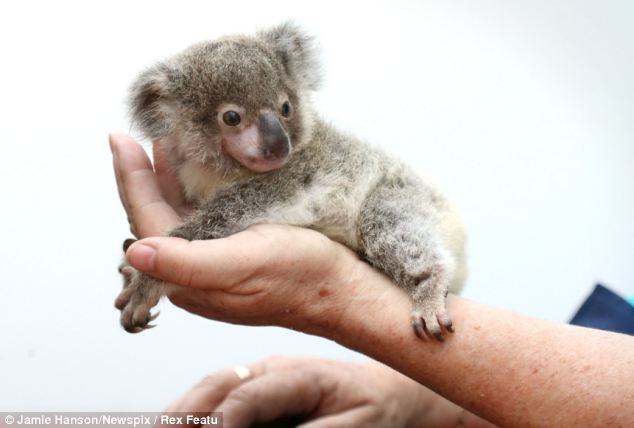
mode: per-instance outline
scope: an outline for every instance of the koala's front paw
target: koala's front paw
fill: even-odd
[[[148,323],[158,317],[158,312],[155,314],[151,314],[150,310],[157,304],[163,294],[163,283],[152,277],[138,271],[128,265],[124,264],[119,268],[124,278],[124,287],[115,301],[115,307],[122,311],[120,320],[121,324],[126,331],[130,333],[137,333],[155,326]]]
[[[424,339],[430,334],[440,341],[444,341],[443,331],[442,326],[449,332],[453,332],[454,330],[451,318],[448,313],[446,307],[446,301],[447,291],[446,287],[439,287],[435,284],[430,284],[422,283],[417,286],[413,296],[414,302],[414,309],[411,315],[413,329],[419,338]]]

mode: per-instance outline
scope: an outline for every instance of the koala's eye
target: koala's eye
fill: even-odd
[[[233,111],[228,111],[223,114],[223,122],[229,126],[236,126],[240,123],[241,119],[239,114],[237,112]]]
[[[287,117],[289,117],[291,112],[291,107],[289,102],[287,101],[286,101],[282,104],[281,111],[282,116]]]

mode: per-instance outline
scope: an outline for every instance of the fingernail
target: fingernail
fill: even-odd
[[[156,250],[152,247],[139,242],[134,242],[128,249],[126,256],[129,263],[134,267],[143,272],[153,272],[155,269]]]

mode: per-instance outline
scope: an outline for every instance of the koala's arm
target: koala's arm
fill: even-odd
[[[200,240],[221,238],[241,231],[252,225],[262,223],[277,223],[276,218],[281,211],[293,209],[292,204],[287,203],[293,198],[295,187],[292,181],[286,180],[285,186],[281,186],[279,182],[285,180],[275,174],[271,176],[260,177],[241,183],[236,184],[220,192],[212,200],[205,202],[199,207],[178,226],[169,232],[169,236],[179,237],[189,240]]]
[[[362,254],[368,262],[388,275],[399,286],[410,294],[414,302],[414,309],[412,313],[412,325],[419,336],[425,336],[425,330],[439,339],[443,339],[443,328],[453,332],[452,321],[446,309],[445,297],[454,278],[455,267],[458,263],[455,256],[442,239],[439,226],[439,210],[442,206],[434,193],[418,182],[408,183],[406,177],[386,176],[368,196],[361,209],[359,227]]]

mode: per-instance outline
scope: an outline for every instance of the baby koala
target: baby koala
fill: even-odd
[[[318,116],[311,105],[310,92],[318,88],[320,79],[314,40],[292,23],[285,23],[251,37],[239,35],[193,45],[181,53],[155,65],[140,75],[132,86],[130,104],[133,121],[149,139],[160,145],[196,210],[168,235],[193,240],[221,238],[241,231],[254,224],[270,223],[294,225],[314,229],[354,250],[367,262],[387,275],[413,299],[412,323],[415,333],[420,337],[430,334],[442,341],[444,329],[453,331],[451,320],[446,310],[446,293],[460,291],[466,275],[465,250],[465,232],[461,222],[443,195],[398,160],[339,131]],[[150,310],[169,289],[169,285],[125,265],[125,297],[118,302],[123,329],[135,333],[150,327]]]

